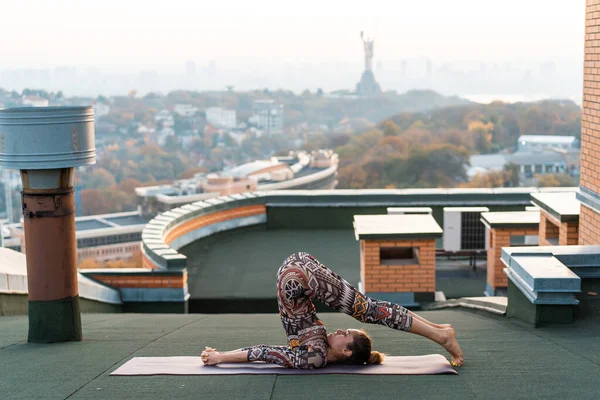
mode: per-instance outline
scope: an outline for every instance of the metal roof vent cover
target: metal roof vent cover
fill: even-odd
[[[94,111],[91,105],[81,107],[48,107],[14,108],[0,110],[0,167],[10,169],[25,170],[71,168],[95,163]]]

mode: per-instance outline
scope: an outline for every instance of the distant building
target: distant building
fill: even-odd
[[[222,108],[218,107],[210,107],[205,110],[206,117],[206,121],[210,124],[218,128],[232,129],[236,127],[236,111]]]
[[[4,201],[6,212],[6,216],[8,223],[16,222],[20,218],[21,212],[21,206],[20,201],[13,195],[20,192],[22,188],[22,185],[19,171],[4,169],[0,171],[0,182],[4,188]]]
[[[22,251],[21,237],[15,234],[15,228],[19,227],[20,228],[22,224],[16,223],[11,223],[5,219],[0,221],[0,247],[10,248],[10,249],[21,252],[24,252],[24,248]]]
[[[518,145],[517,152],[532,152],[556,149],[577,149],[577,142],[576,137],[572,136],[537,135],[523,135],[518,138]]]
[[[49,103],[48,99],[46,99],[36,96],[23,96],[22,103],[23,106],[34,107],[46,107],[50,104]]]
[[[132,257],[140,248],[142,231],[150,219],[143,218],[139,210],[137,211],[80,217],[75,217],[77,246],[77,257],[78,263],[86,259],[90,259],[96,262],[102,262],[121,259],[126,260]],[[25,253],[26,242],[23,227],[21,223],[5,224],[0,230],[3,237],[4,247]]]
[[[165,109],[163,109],[155,115],[155,121],[165,127],[172,126],[174,125],[174,119],[172,113]]]
[[[508,163],[514,164],[519,167],[521,182],[525,181],[534,177],[534,175],[556,174],[567,173],[568,169],[567,162],[561,154],[553,152],[517,152],[506,156]]]
[[[95,117],[99,117],[107,115],[110,113],[110,106],[106,104],[102,103],[97,103],[93,105]]]
[[[301,151],[297,152],[292,152],[287,156],[274,157],[264,160],[258,160],[231,168],[218,173],[202,174],[197,174],[194,178],[176,181],[171,185],[165,185],[149,187],[141,187],[135,189],[138,200],[138,205],[142,207],[142,214],[148,217],[152,217],[158,213],[167,211],[182,205],[220,196],[253,191],[293,189],[313,190],[318,189],[334,189],[337,185],[338,155],[331,150],[320,150],[309,153]]]
[[[168,127],[163,127],[165,128],[161,129],[157,136],[157,141],[159,146],[165,146],[167,142],[168,137],[173,136],[175,136],[175,132],[172,128]]]
[[[537,185],[535,175],[541,176],[548,174],[567,174],[571,176],[578,176],[580,171],[580,154],[578,149],[553,149],[555,150],[530,152],[528,151],[520,151],[510,154],[496,154],[474,155],[470,156],[470,165],[467,169],[467,175],[470,179],[478,173],[486,173],[494,171],[501,171],[506,165],[511,164],[516,165],[519,172],[519,180],[522,185]]]
[[[475,155],[470,155],[470,165],[467,169],[467,175],[469,179],[473,178],[477,174],[483,174],[494,171],[501,171],[507,163],[506,155],[500,154],[479,154]]]
[[[249,119],[250,124],[254,125],[261,130],[268,134],[280,133],[283,131],[284,123],[284,108],[283,104],[279,104],[272,100],[256,100],[253,105],[253,116]]]
[[[189,104],[177,104],[174,109],[174,112],[179,115],[183,117],[190,117],[194,116],[197,112],[199,108],[193,106]]]

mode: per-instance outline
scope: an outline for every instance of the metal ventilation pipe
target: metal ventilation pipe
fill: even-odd
[[[84,107],[61,107],[17,108],[0,110],[0,167],[20,170],[23,188],[22,197],[28,281],[29,342],[46,343],[82,340],[81,320],[79,303],[75,229],[74,184],[74,168],[95,163],[94,113],[92,106]]]

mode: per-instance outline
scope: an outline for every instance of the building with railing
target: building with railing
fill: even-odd
[[[286,156],[274,156],[269,159],[252,161],[218,173],[198,174],[194,178],[176,181],[171,185],[165,185],[135,188],[136,194],[144,215],[152,217],[158,213],[167,211],[183,205],[220,196],[246,192],[270,190],[312,190],[333,189],[337,186],[338,164],[338,155],[331,150],[319,150],[308,153],[303,151],[293,152]]]

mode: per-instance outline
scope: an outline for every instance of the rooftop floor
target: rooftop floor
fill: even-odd
[[[416,398],[431,399],[550,398],[587,399],[598,398],[597,378],[600,374],[600,320],[597,306],[587,317],[572,324],[534,329],[516,321],[485,313],[458,309],[422,312],[422,316],[435,322],[451,322],[456,329],[466,362],[457,375],[409,376],[324,375],[320,376],[163,376],[109,377],[110,373],[131,358],[137,356],[171,356],[198,355],[206,344],[224,350],[260,343],[283,344],[286,339],[277,314],[229,315],[83,314],[84,341],[58,344],[25,344],[28,323],[27,316],[0,317],[0,390],[3,399],[162,399],[166,398],[191,399],[274,399],[343,398],[378,399]],[[442,348],[423,338],[380,326],[363,325],[344,315],[333,313],[319,315],[329,329],[364,327],[372,336],[377,350],[393,355],[445,354]]]

